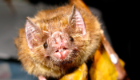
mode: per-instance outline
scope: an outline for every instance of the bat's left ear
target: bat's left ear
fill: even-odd
[[[77,32],[83,34],[81,35],[86,35],[86,30],[84,21],[82,16],[78,10],[76,9],[74,5],[73,4],[73,9],[71,14],[69,18],[69,24],[71,25],[71,28],[74,28],[73,30]],[[73,25],[73,27],[72,26]]]

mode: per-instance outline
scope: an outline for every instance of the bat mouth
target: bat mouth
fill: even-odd
[[[54,55],[57,59],[64,60],[66,58],[70,51],[69,52],[68,48],[64,47],[65,48],[60,48],[55,51]]]
[[[66,47],[59,49],[54,52],[61,52],[68,49],[69,48],[64,48]]]
[[[71,49],[65,47],[60,49],[55,50],[54,55],[53,53],[53,57],[54,57],[56,58],[53,58],[54,64],[55,65],[60,67],[61,66],[62,67],[63,65],[63,67],[67,65],[72,66],[70,65],[76,66],[74,65],[77,55],[78,55],[78,51],[77,48]]]

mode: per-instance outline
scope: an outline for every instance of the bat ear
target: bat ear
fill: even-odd
[[[25,33],[27,42],[29,49],[32,49],[39,45],[40,41],[41,43],[42,37],[42,32],[40,28],[34,23],[30,20],[31,19],[27,17],[26,23],[25,26]]]
[[[73,9],[71,14],[69,18],[69,22],[71,26],[73,25],[74,30],[77,32],[83,33],[81,34],[84,35],[86,34],[86,30],[84,21],[81,14],[80,13],[75,7],[73,4]]]

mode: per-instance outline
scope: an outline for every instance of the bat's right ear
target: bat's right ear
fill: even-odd
[[[32,22],[30,18],[27,17],[26,20],[25,29],[25,33],[27,42],[29,49],[32,49],[38,46],[40,43],[42,39],[42,32],[40,28],[34,23]]]

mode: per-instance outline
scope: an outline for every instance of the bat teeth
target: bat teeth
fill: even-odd
[[[63,47],[65,48],[61,48],[57,50],[55,51],[57,52],[62,52],[68,48]]]
[[[63,50],[64,49],[60,49],[56,50],[56,52],[62,52]]]
[[[59,49],[59,52],[62,52],[63,50],[64,49]]]

